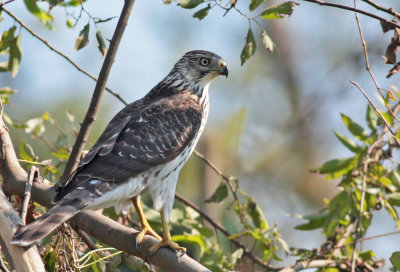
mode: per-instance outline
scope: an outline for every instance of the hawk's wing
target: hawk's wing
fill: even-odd
[[[200,108],[193,100],[183,94],[161,99],[146,106],[137,101],[139,105],[131,104],[116,115],[106,128],[99,140],[81,162],[76,171],[64,188],[59,191],[55,199],[57,201],[70,192],[87,181],[95,179],[117,183],[139,174],[154,166],[165,163],[172,160],[182,152],[195,137],[200,127],[202,115]]]

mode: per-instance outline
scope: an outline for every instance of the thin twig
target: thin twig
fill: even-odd
[[[29,203],[31,198],[31,192],[33,181],[37,176],[38,174],[38,168],[35,166],[31,166],[30,171],[29,169],[26,187],[24,195],[24,198],[22,206],[21,214],[21,218],[24,224],[26,224],[26,219],[28,208]]]
[[[372,153],[376,146],[382,142],[384,136],[381,137],[381,138],[376,141],[368,148],[367,152],[363,166],[362,189],[361,191],[360,208],[358,217],[355,228],[355,236],[352,257],[351,268],[351,272],[355,272],[356,270],[356,252],[357,254],[356,248],[357,244],[359,241],[361,233],[360,227],[363,216],[363,211],[364,207],[365,197],[367,186],[367,175],[369,164],[371,161],[371,157]]]
[[[358,14],[359,13],[355,12],[355,17],[357,24],[363,49],[364,56],[365,60],[365,65],[366,69],[370,75],[370,76],[379,92],[383,99],[384,99],[384,95],[382,90],[375,77],[370,67],[369,58],[368,56],[367,45],[365,41],[361,25]],[[400,119],[394,114],[393,113],[389,104],[387,102],[386,107],[390,113],[396,120],[400,122]],[[357,7],[357,2],[358,1],[354,0],[354,5],[356,9]]]
[[[382,17],[376,15],[369,12],[351,7],[338,4],[331,3],[325,2],[318,0],[302,0],[304,1],[318,4],[322,6],[328,6],[346,10],[354,11],[378,20],[387,23],[387,24],[400,29],[400,25],[397,24]]]
[[[357,87],[360,90],[371,105],[381,118],[385,124],[386,128],[387,127],[389,132],[394,139],[398,146],[400,147],[400,143],[395,134],[392,130],[390,126],[387,122],[384,117],[380,111],[374,104],[372,101],[365,92],[359,85],[359,84],[351,80],[350,79],[350,83],[351,83]]]
[[[0,7],[4,7],[3,6],[10,3],[14,1],[15,0],[10,0],[6,1],[2,3],[0,3]]]
[[[194,154],[204,161],[207,165],[215,171],[215,173],[221,177],[232,193],[233,196],[236,204],[239,209],[240,220],[241,219],[244,224],[245,221],[244,216],[242,212],[242,209],[240,209],[240,204],[239,199],[236,193],[236,191],[232,186],[231,181],[237,180],[237,178],[232,176],[230,177],[226,175],[220,170],[209,160],[202,154],[196,150],[194,150]]]
[[[385,12],[394,16],[397,18],[400,18],[400,13],[396,12],[393,8],[387,8],[380,5],[370,0],[363,0],[361,1],[365,2],[379,10]]]
[[[125,0],[125,2],[119,19],[103,64],[93,94],[90,105],[88,109],[80,130],[77,137],[64,171],[63,175],[61,177],[60,182],[66,181],[66,180],[76,168],[80,160],[80,156],[85,145],[91,129],[97,116],[104,91],[109,74],[124,31],[133,5],[135,1],[133,0]]]
[[[400,230],[398,231],[397,231],[381,234],[368,237],[362,238],[359,239],[358,242],[366,241],[368,240],[372,240],[378,238],[380,238],[392,235],[400,234]]]
[[[36,33],[20,19],[14,14],[12,12],[5,8],[0,6],[0,8],[17,22],[26,30],[33,36],[39,40],[43,43],[51,50],[65,59],[76,68],[76,69],[84,74],[93,80],[97,82],[99,80],[98,79],[76,63],[68,56],[57,49],[46,40],[40,36]],[[106,87],[105,89],[111,94],[114,96],[124,104],[127,105],[127,102],[123,100],[121,96],[117,93],[110,89],[111,88]]]

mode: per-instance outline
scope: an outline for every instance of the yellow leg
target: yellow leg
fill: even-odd
[[[158,239],[158,240],[162,240],[160,236],[152,229],[144,215],[143,210],[141,204],[140,196],[135,196],[137,197],[132,198],[132,200],[138,215],[142,229],[136,237],[136,241],[135,246],[137,250],[138,248],[138,244],[142,242],[143,239],[145,234],[148,234]]]
[[[163,228],[163,237],[161,241],[150,248],[147,254],[148,256],[152,256],[159,248],[164,247],[168,247],[176,251],[181,251],[184,253],[186,252],[186,248],[180,246],[176,243],[172,241],[167,222],[166,223],[165,217],[163,211],[160,212],[161,216],[161,220]]]

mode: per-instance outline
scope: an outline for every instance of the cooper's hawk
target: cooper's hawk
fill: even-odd
[[[136,239],[137,243],[141,242],[145,234],[149,234],[161,240],[149,250],[151,254],[164,245],[176,250],[186,250],[172,241],[167,224],[169,220],[173,204],[176,184],[181,169],[193,151],[207,120],[208,112],[208,91],[210,82],[219,75],[228,75],[227,66],[221,57],[211,52],[198,50],[186,53],[174,66],[170,73],[147,94],[143,98],[128,105],[113,118],[97,142],[79,164],[77,169],[64,184],[59,186],[54,199],[57,204],[36,221],[28,225],[19,226],[10,243],[27,246],[44,237],[58,226],[82,210],[89,209],[98,209],[114,206],[117,211],[128,210],[134,204],[140,220],[142,228]],[[142,211],[140,197],[144,191],[149,191],[153,199],[155,209],[160,211],[163,230],[162,238],[150,227]]]

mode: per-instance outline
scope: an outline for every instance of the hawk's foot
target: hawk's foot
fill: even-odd
[[[135,241],[135,248],[138,252],[138,246],[142,241],[145,235],[147,234],[152,236],[161,241],[162,239],[150,226],[149,224],[142,226],[142,230],[137,234]]]
[[[160,242],[152,246],[148,251],[146,255],[146,260],[149,256],[150,257],[156,253],[161,247],[168,247],[175,251],[181,251],[183,254],[186,253],[186,248],[180,246],[176,243],[174,242],[170,239],[163,238]]]

